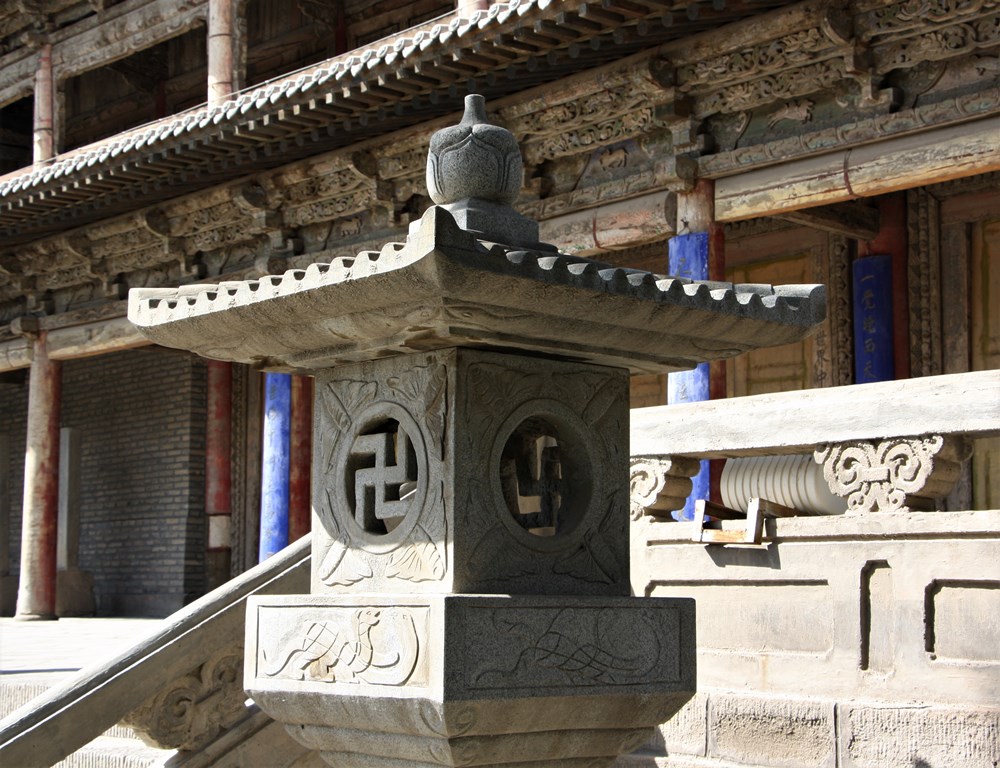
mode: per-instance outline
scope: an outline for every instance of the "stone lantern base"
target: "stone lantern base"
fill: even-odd
[[[266,597],[254,599],[248,607],[245,685],[252,698],[304,745],[319,752],[331,766],[491,766],[495,765],[606,766],[646,741],[651,727],[668,719],[686,702],[695,686],[694,603],[689,600],[645,598],[561,598],[490,595],[400,595]]]

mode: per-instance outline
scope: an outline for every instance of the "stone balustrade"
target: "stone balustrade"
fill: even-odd
[[[762,395],[702,403],[670,405],[634,410],[631,417],[631,470],[633,518],[646,514],[660,519],[681,508],[690,490],[684,482],[698,470],[694,459],[809,454],[821,468],[832,493],[843,498],[848,514],[934,509],[940,507],[960,477],[972,449],[971,439],[1000,435],[1000,371],[985,371],[865,385]]]
[[[993,765],[1000,757],[998,745],[1000,670],[996,624],[1000,599],[1000,509],[971,509],[966,458],[972,451],[977,488],[1000,429],[1000,371],[986,371],[849,387],[793,392],[633,410],[631,414],[631,576],[634,595],[688,597],[697,601],[698,695],[661,729],[657,740],[619,764],[631,768],[671,765],[700,766],[733,765],[804,766]],[[776,509],[780,516],[754,515],[776,498],[750,504],[746,520],[709,504],[708,513],[718,523],[675,522],[670,511],[682,508],[698,460],[765,456],[796,457],[798,466],[813,464],[841,503],[842,513],[802,515],[805,510]],[[996,506],[988,492],[977,505]],[[765,499],[780,483],[756,492]]]

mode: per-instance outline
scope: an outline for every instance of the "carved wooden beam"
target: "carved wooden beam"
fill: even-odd
[[[70,29],[73,34],[57,42],[53,50],[54,66],[60,79],[65,79],[127,57],[185,32],[207,21],[207,0],[132,0],[112,18],[102,20],[101,24],[96,26],[84,25]]]
[[[719,179],[716,185],[716,216],[722,222],[767,215],[775,215],[817,206],[848,201],[860,197],[874,196],[913,187],[1000,170],[1000,117],[991,117],[968,123],[886,141]]]
[[[676,197],[673,193],[659,192],[628,200],[572,213],[542,221],[540,225],[541,240],[556,245],[564,252],[587,256],[625,248],[664,239],[673,234],[676,217]]]

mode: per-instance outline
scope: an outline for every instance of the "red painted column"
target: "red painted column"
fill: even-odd
[[[294,375],[292,380],[290,441],[289,500],[289,542],[293,542],[311,530],[311,476],[313,379],[308,376]]]
[[[209,361],[207,365],[207,395],[205,504],[208,528],[208,585],[210,589],[228,580],[231,554],[230,528],[231,520],[231,439],[232,377],[231,362]]]
[[[20,576],[15,618],[23,620],[55,619],[56,582],[59,451],[59,432],[61,381],[61,363],[48,359],[46,333],[42,331],[32,337],[33,357],[30,372],[27,423]]]

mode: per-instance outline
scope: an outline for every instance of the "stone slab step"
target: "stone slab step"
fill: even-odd
[[[126,738],[104,735],[94,740],[62,761],[56,764],[57,768],[148,768],[162,763],[164,759],[173,754],[173,750],[163,750],[150,747],[135,738]]]

